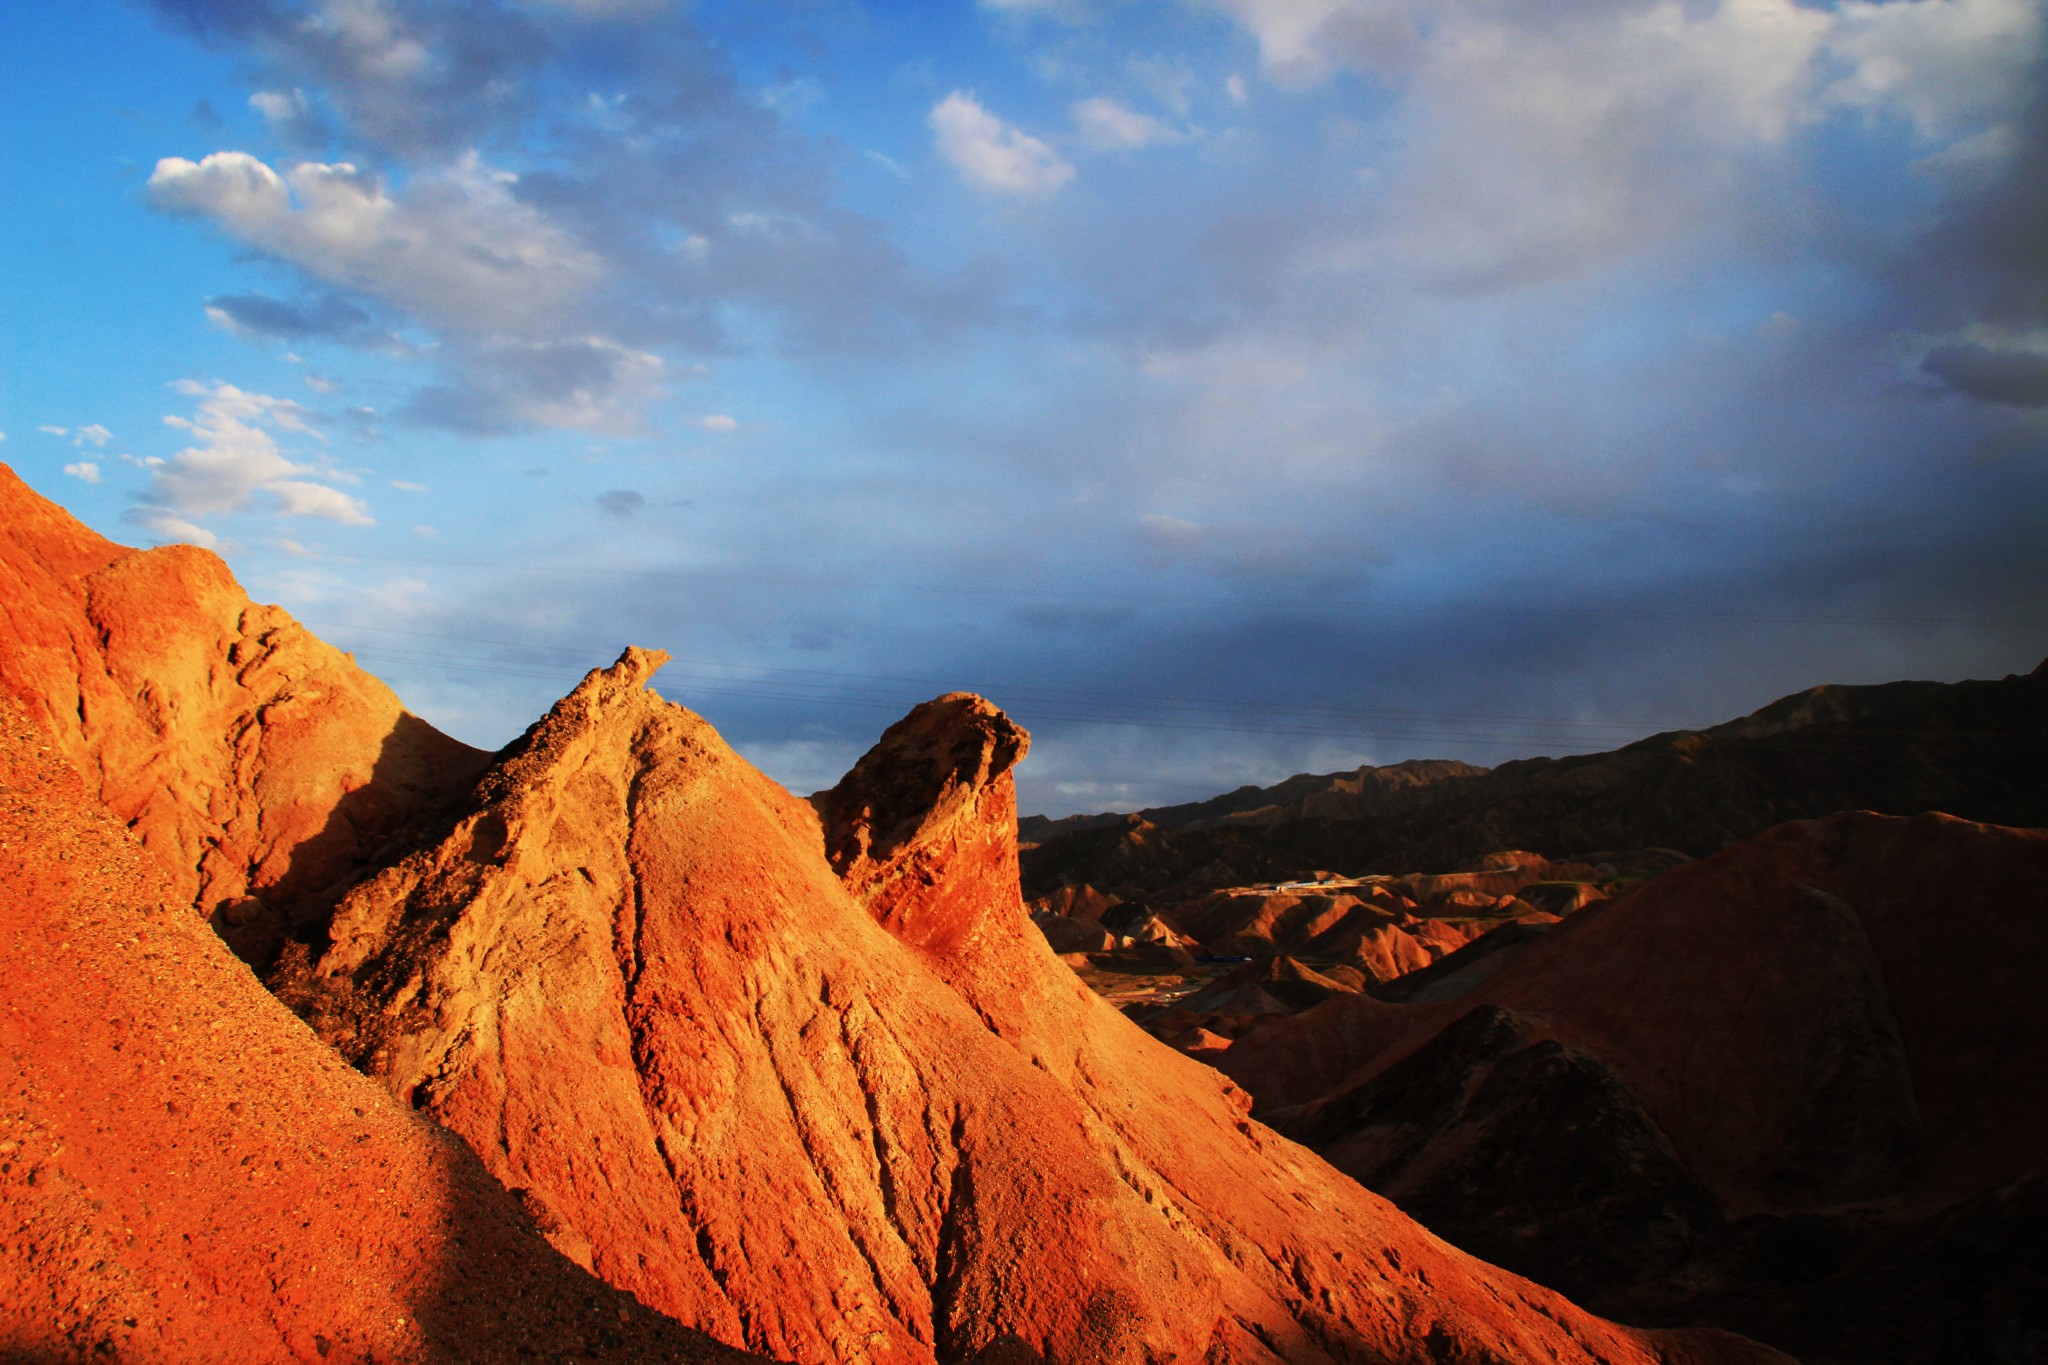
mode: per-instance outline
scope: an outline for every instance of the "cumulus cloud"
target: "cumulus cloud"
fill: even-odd
[[[739,425],[738,420],[727,414],[708,414],[699,419],[699,424],[704,430],[723,433],[736,430]]]
[[[92,461],[80,461],[63,466],[63,473],[90,484],[101,483],[101,473],[99,465]]]
[[[295,462],[278,443],[278,433],[320,441],[308,410],[296,403],[217,382],[180,381],[174,389],[197,403],[193,416],[169,415],[165,424],[188,433],[193,443],[168,458],[143,461],[151,472],[150,484],[129,516],[162,537],[213,545],[218,538],[199,523],[204,518],[247,511],[264,502],[278,515],[310,517],[354,525],[373,524],[362,501],[331,485],[340,475],[318,463]]]
[[[1048,144],[1002,121],[966,92],[953,91],[931,109],[927,121],[934,134],[937,149],[969,186],[987,193],[1039,197],[1053,193],[1074,177],[1074,169]]]
[[[442,348],[436,376],[411,408],[479,428],[554,424],[580,409],[610,432],[627,424],[615,404],[547,405],[524,417],[504,397],[517,375],[482,375],[492,355],[520,362],[522,345],[571,349],[592,337],[638,355],[728,354],[742,344],[848,357],[928,343],[994,316],[994,285],[983,262],[948,275],[920,272],[873,219],[837,203],[832,157],[737,79],[727,56],[667,0],[480,0],[456,7],[427,0],[150,0],[167,18],[243,61],[257,85],[258,111],[327,138],[326,153],[296,164],[231,149],[161,162],[150,180],[149,201],[162,211],[192,217],[297,270],[323,288],[294,303],[245,292],[212,301],[214,321],[240,335],[402,349],[390,328],[405,326],[422,357]]]
[[[1908,117],[1922,138],[1953,137],[1980,124],[2006,116],[2024,100],[2028,73],[2042,56],[2043,14],[2036,0],[1850,0],[1838,9],[1829,45],[1832,56],[1849,68],[1825,93],[1834,102],[1871,109],[1889,109]]]
[[[236,239],[286,260],[331,284],[374,292],[414,315],[440,324],[518,334],[541,330],[602,278],[603,264],[566,232],[512,194],[517,177],[490,168],[472,153],[444,171],[420,178],[395,197],[382,179],[350,163],[300,163],[281,174],[247,152],[213,152],[197,163],[176,156],[160,159],[146,186],[152,203],[163,211],[208,217]]]
[[[1210,5],[1237,20],[1251,33],[1259,45],[1262,66],[1268,75],[1286,84],[1302,85],[1321,80],[1341,66],[1350,65],[1369,70],[1404,67],[1412,58],[1419,39],[1416,22],[1408,5],[1367,0],[1207,0]]]
[[[1134,110],[1105,95],[1082,100],[1074,104],[1070,112],[1083,144],[1094,150],[1134,150],[1165,142],[1179,141],[1182,135],[1175,129],[1158,119]]]
[[[1976,139],[1948,160],[1972,169],[2010,143],[1997,127],[2018,110],[2041,50],[2042,8],[2033,0],[1854,0],[1834,8],[1781,0],[1582,0],[1534,6],[1464,5],[1448,0],[1198,0],[1233,17],[1257,40],[1267,76],[1302,91],[1347,68],[1377,77],[1399,97],[1391,123],[1402,135],[1387,172],[1387,221],[1332,246],[1334,253],[1395,251],[1456,288],[1499,288],[1600,266],[1710,223],[1781,232],[1757,220],[1771,200],[1771,162],[1793,131],[1848,106],[1905,119],[1926,139]]]

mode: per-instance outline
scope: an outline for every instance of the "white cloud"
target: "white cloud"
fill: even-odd
[[[182,395],[199,400],[193,417],[166,416],[166,424],[190,433],[194,443],[165,460],[151,460],[152,482],[130,517],[162,536],[212,546],[217,539],[197,523],[198,518],[248,510],[261,494],[280,515],[311,517],[355,525],[373,525],[361,501],[317,479],[340,476],[287,458],[273,433],[283,432],[321,439],[309,422],[310,413],[294,402],[240,389],[229,384],[182,381],[173,387]]]
[[[62,439],[67,437],[73,446],[82,449],[89,446],[95,449],[103,449],[111,439],[111,432],[103,425],[95,423],[76,428],[53,425],[41,425],[36,429],[41,433]]]
[[[1850,71],[1827,90],[1829,100],[1852,106],[1894,108],[1909,118],[1923,138],[1951,137],[2013,111],[2025,96],[2028,73],[2042,53],[2043,15],[2037,0],[1847,0],[1838,11],[1831,49]]]
[[[1124,150],[1139,149],[1159,143],[1180,140],[1182,134],[1157,118],[1132,110],[1111,98],[1099,96],[1082,100],[1074,104],[1070,112],[1079,135],[1086,146],[1096,150]]]
[[[394,479],[389,481],[389,486],[396,490],[409,492],[422,493],[430,491],[426,485],[411,481]]]
[[[1418,39],[1408,5],[1377,0],[1205,0],[1211,6],[1232,16],[1255,37],[1260,49],[1261,64],[1268,76],[1284,84],[1297,85],[1319,81],[1344,64],[1363,68],[1396,67],[1406,63]]]
[[[932,109],[927,120],[935,135],[938,152],[952,164],[965,183],[984,192],[1031,196],[1052,194],[1073,177],[1075,169],[1045,142],[1001,121],[967,93],[954,91]]]
[[[323,395],[331,395],[341,391],[344,385],[339,381],[315,374],[308,374],[303,377],[303,381],[310,390]]]
[[[295,89],[288,93],[276,91],[259,91],[249,96],[248,104],[272,123],[280,123],[295,119],[303,119],[308,114],[308,105],[303,90]]]
[[[1386,216],[1331,242],[1326,264],[1348,269],[1389,256],[1414,261],[1425,277],[1460,288],[1492,289],[1599,267],[1707,225],[1716,231],[1748,231],[1780,199],[1769,191],[1782,149],[1796,131],[1846,107],[1903,120],[1925,139],[1952,143],[1924,166],[1959,182],[1991,174],[2018,141],[2002,130],[2018,117],[2045,45],[2041,0],[1846,0],[1832,7],[1792,0],[1576,0],[1540,5],[1467,4],[1456,0],[1188,0],[1229,14],[1256,40],[1268,79],[1298,89],[1349,68],[1384,82],[1396,99],[1385,126],[1395,155],[1381,168]]]
[[[737,429],[739,425],[738,420],[726,414],[709,414],[700,419],[699,424],[704,430],[718,432],[729,432]]]
[[[150,201],[161,210],[209,217],[233,237],[296,264],[331,285],[372,291],[420,317],[466,330],[525,334],[545,330],[603,277],[603,264],[566,232],[511,193],[517,178],[488,168],[472,152],[446,171],[414,180],[396,197],[379,178],[348,163],[299,163],[280,174],[255,156],[223,150],[196,163],[176,156],[159,161],[147,185]]]
[[[90,484],[101,483],[101,472],[98,464],[91,461],[81,461],[63,466],[64,473]]]

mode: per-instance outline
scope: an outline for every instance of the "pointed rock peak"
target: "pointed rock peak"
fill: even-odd
[[[1002,780],[1028,752],[1029,736],[994,704],[975,694],[957,691],[920,704],[890,728],[835,787],[811,798],[824,822],[827,852],[836,871],[844,876],[861,860],[885,861],[964,810]]]
[[[591,677],[601,679],[607,688],[621,690],[634,687],[644,687],[659,670],[669,662],[671,657],[666,651],[629,645],[622,652],[617,661],[607,669],[594,670]]]
[[[656,672],[671,659],[665,651],[628,645],[611,667],[592,669],[555,709],[558,714],[567,711],[589,714],[609,703],[637,694],[644,690]]]

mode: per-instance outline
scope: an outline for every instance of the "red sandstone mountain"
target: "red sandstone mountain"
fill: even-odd
[[[60,745],[13,699],[0,699],[0,1113],[0,1358],[9,1361],[325,1361],[504,1362],[604,1355],[699,1363],[752,1360],[686,1331],[577,1269],[540,1239],[521,1210],[464,1148],[345,1065],[247,973],[62,756]]]
[[[4,1170],[6,1350],[44,1360],[102,1350],[144,1358],[500,1359],[531,1352],[690,1359],[713,1353],[597,1285],[534,1238],[530,1216],[559,1250],[659,1312],[801,1361],[1104,1361],[1729,1361],[1771,1358],[1738,1338],[1634,1333],[1448,1248],[1308,1153],[1244,1118],[1245,1098],[1207,1069],[1153,1043],[1085,991],[1045,948],[1018,901],[1010,768],[1024,735],[978,698],[947,697],[907,719],[815,809],[738,760],[702,720],[646,690],[658,657],[635,651],[596,674],[490,763],[407,718],[388,693],[273,609],[251,606],[215,558],[189,549],[129,552],[93,537],[9,479],[0,675],[51,737],[13,759],[0,939],[11,984],[0,1034],[12,1097]],[[326,939],[319,957],[288,955],[274,978],[334,1043],[404,1102],[395,1108],[319,1048],[179,906],[228,900],[252,926]],[[435,1119],[479,1156],[492,1181],[424,1121]]]
[[[1597,1322],[1555,1297],[1442,1247],[1381,1201],[1243,1117],[1244,1099],[1211,1071],[1152,1042],[1084,989],[1043,945],[1016,891],[1012,765],[1025,736],[983,700],[955,694],[913,711],[814,810],[744,764],[701,719],[647,690],[661,656],[636,650],[591,676],[487,772],[470,804],[414,853],[351,892],[334,919],[331,948],[289,987],[327,1038],[470,1144],[504,1183],[524,1190],[558,1245],[652,1305],[720,1336],[803,1361],[957,1361],[1010,1336],[1055,1362],[1745,1358],[1756,1348],[1729,1339],[1646,1338]]]
[[[23,699],[108,810],[135,831],[168,878],[173,895],[211,914],[254,959],[270,956],[292,920],[324,914],[323,892],[360,871],[383,842],[413,817],[470,785],[486,757],[406,713],[390,690],[276,608],[251,603],[217,555],[186,545],[137,552],[102,539],[23,485],[12,470],[0,464],[0,689]]]

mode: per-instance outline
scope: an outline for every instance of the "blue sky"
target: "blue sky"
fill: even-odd
[[[2048,653],[2048,165],[2042,0],[1059,0],[880,6],[824,0],[689,6],[665,0],[90,0],[8,9],[0,35],[0,459],[115,539],[213,544],[257,597],[285,605],[390,681],[417,711],[474,743],[500,744],[627,641],[674,653],[661,685],[798,791],[829,784],[897,713],[938,690],[982,690],[1035,732],[1020,791],[1027,811],[1128,807],[1370,761],[1577,752],[1731,716],[1812,682],[2001,675]]]

